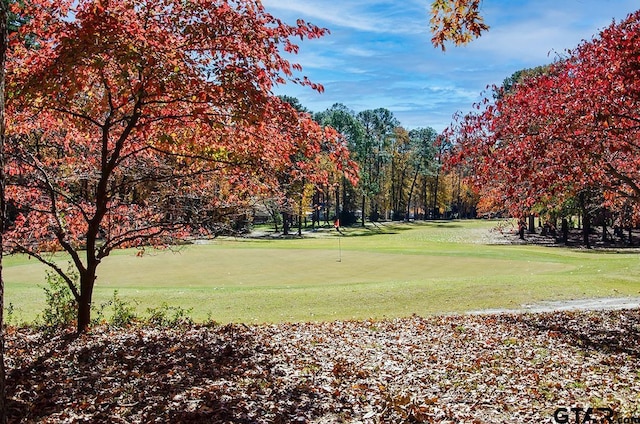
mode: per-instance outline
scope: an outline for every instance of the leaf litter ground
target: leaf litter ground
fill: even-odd
[[[26,329],[9,329],[7,336],[9,422],[214,423],[369,423],[439,422],[498,423],[554,422],[553,415],[558,407],[605,407],[613,409],[618,417],[640,417],[640,309],[633,310],[418,317],[391,320],[263,325],[190,326],[170,329],[135,327],[124,329],[97,328],[78,339],[68,336],[51,337]]]

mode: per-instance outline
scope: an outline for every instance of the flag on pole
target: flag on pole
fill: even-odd
[[[340,220],[339,217],[335,217],[334,220],[334,227],[338,233],[343,234],[341,230],[340,224]]]

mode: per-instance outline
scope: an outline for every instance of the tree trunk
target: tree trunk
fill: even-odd
[[[568,225],[568,221],[566,218],[562,218],[561,228],[562,234],[562,242],[566,245],[568,242],[568,234],[569,230]]]
[[[585,192],[581,192],[579,197],[580,201],[580,205],[582,210],[582,217],[583,239],[583,243],[587,248],[591,248],[589,238],[591,227],[591,220],[589,214],[587,202],[587,197]]]
[[[91,315],[91,302],[89,296],[82,295],[78,304],[77,329],[77,333],[80,334],[86,332],[89,327],[90,323]]]
[[[396,203],[397,197],[397,188],[396,184],[397,182],[395,176],[395,156],[394,147],[392,146],[391,158],[390,183],[391,183],[390,190],[390,200],[389,205],[392,210],[391,219],[392,221],[396,221],[398,216],[397,201]]]
[[[80,334],[86,332],[89,327],[91,320],[91,306],[92,294],[96,277],[96,263],[80,273],[80,290],[81,288],[80,297],[78,302],[77,333]]]
[[[458,219],[462,218],[462,213],[461,208],[462,210],[461,193],[461,179],[462,181],[461,170],[459,175],[458,173],[457,184],[457,207]]]
[[[365,227],[365,211],[366,201],[366,197],[363,193],[362,197],[362,201],[361,218],[361,226],[364,227]]]
[[[290,225],[289,218],[289,214],[286,212],[282,212],[282,216],[283,222],[282,224],[283,228],[283,235],[285,235],[285,236],[289,234]]]
[[[524,218],[519,218],[518,223],[518,229],[519,239],[521,240],[525,240],[525,230],[526,224]]]
[[[338,217],[340,216],[340,189],[338,184],[336,184],[335,195],[335,216]]]
[[[276,207],[269,207],[267,203],[265,203],[266,208],[269,215],[273,221],[274,229],[274,230],[277,234],[278,231],[278,211]]]
[[[589,238],[591,229],[591,221],[587,211],[585,209],[584,213],[583,222],[583,242],[586,247],[589,248],[591,247]]]
[[[535,216],[532,214],[530,214],[528,218],[528,230],[529,234],[534,234],[536,233],[535,228]]]
[[[428,185],[426,176],[422,176],[421,181],[422,183],[420,193],[421,199],[420,201],[423,208],[422,212],[423,216],[422,218],[423,220],[427,220],[429,216],[428,209],[429,208],[428,203],[428,192],[427,187]]]
[[[312,229],[316,229],[316,222],[319,227],[320,225],[320,197],[316,187],[315,189],[314,187],[313,203],[312,220]]]
[[[400,174],[399,185],[397,189],[397,206],[395,209],[399,215],[404,212],[404,209],[402,204],[402,200],[404,196],[404,182],[406,174],[406,167],[403,167]],[[408,222],[409,210],[409,205],[407,205],[407,215],[406,219]],[[397,219],[402,219],[400,216]],[[403,210],[401,213],[401,209]]]
[[[435,184],[434,189],[434,194],[432,207],[433,213],[433,219],[437,219],[439,212],[437,200],[438,196],[439,176],[439,170],[436,174]]]
[[[329,207],[330,209],[330,204],[329,187],[327,187],[327,193],[323,192],[322,195],[322,202],[324,206],[323,209],[323,215],[325,223],[326,226],[330,225],[329,218],[330,212]]]
[[[411,201],[413,193],[416,183],[418,175],[418,170],[416,170],[408,195],[407,206],[407,215],[405,221],[409,221],[410,217],[410,213]]]
[[[342,207],[342,211],[340,212],[344,212],[351,209],[348,201],[347,184],[347,179],[343,175],[342,180],[342,203],[341,201]]]
[[[298,223],[298,236],[302,236],[302,231],[303,211],[303,198],[304,196],[302,192],[301,195],[299,204]]]

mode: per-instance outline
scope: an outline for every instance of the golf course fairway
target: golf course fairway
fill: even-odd
[[[142,317],[147,309],[166,305],[187,310],[195,321],[260,323],[265,322],[361,319],[465,312],[485,309],[512,308],[537,301],[640,295],[640,256],[634,251],[608,251],[523,245],[486,244],[500,239],[498,220],[385,224],[360,228],[346,228],[342,236],[330,228],[307,233],[301,238],[218,238],[183,246],[176,250],[155,250],[147,248],[141,257],[136,249],[116,251],[99,266],[93,305],[100,307],[116,294],[122,301],[134,306]],[[33,259],[18,255],[5,257],[6,304],[11,309],[10,318],[14,323],[33,322],[45,306],[46,267]],[[60,254],[55,260],[66,270],[68,258]]]

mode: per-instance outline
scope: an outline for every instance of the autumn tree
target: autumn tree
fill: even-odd
[[[15,5],[16,12],[31,18],[12,39],[14,47],[8,61],[8,133],[12,141],[8,159],[9,178],[8,193],[14,215],[7,239],[10,250],[24,252],[49,265],[67,282],[78,304],[78,332],[89,326],[92,295],[99,265],[115,248],[153,243],[169,243],[175,237],[206,230],[206,221],[220,206],[216,193],[218,180],[240,189],[228,191],[233,195],[269,188],[278,170],[287,166],[294,154],[310,155],[300,173],[311,172],[314,156],[321,147],[337,166],[346,165],[347,152],[337,138],[272,94],[273,85],[292,81],[321,91],[322,87],[293,74],[301,67],[284,59],[283,51],[295,53],[299,47],[291,40],[320,37],[327,31],[301,21],[289,26],[266,12],[258,0],[182,2],[178,0],[101,2],[60,0]],[[62,250],[69,254],[79,282],[42,252]]]
[[[354,183],[357,179],[357,167],[353,161],[347,160],[348,146],[344,136],[331,126],[319,125],[314,121],[306,110],[295,98],[282,98],[299,113],[301,122],[294,136],[291,150],[279,152],[287,158],[274,171],[275,180],[268,186],[273,187],[270,193],[278,198],[283,219],[283,234],[288,234],[290,217],[295,214],[298,219],[298,234],[301,235],[301,223],[306,201],[310,198],[309,194],[336,179],[341,179],[346,182]]]
[[[407,208],[405,193],[408,176],[411,173],[409,160],[410,154],[410,138],[407,130],[400,126],[394,128],[394,137],[392,137],[389,147],[390,160],[390,164],[388,172],[388,181],[389,192],[387,208],[392,211],[391,220],[397,220],[404,219],[404,214]]]
[[[470,177],[477,188],[481,190],[485,210],[495,209],[506,210],[513,216],[525,219],[540,199],[553,197],[558,202],[575,193],[572,179],[575,175],[574,170],[564,166],[562,159],[552,155],[550,149],[554,140],[543,136],[538,138],[540,132],[550,128],[555,115],[545,113],[553,92],[546,83],[554,80],[552,76],[538,76],[521,81],[512,92],[499,98],[494,104],[486,104],[485,108],[458,118],[447,134],[455,144],[456,150],[455,158],[471,169]],[[534,114],[535,108],[541,112]]]
[[[342,225],[348,225],[355,222],[355,211],[357,207],[356,190],[363,194],[368,180],[368,175],[363,168],[364,163],[362,157],[364,138],[364,131],[361,124],[356,118],[355,113],[342,104],[334,104],[328,109],[322,112],[316,113],[315,118],[321,125],[333,128],[340,133],[344,140],[352,158],[360,170],[357,188],[344,176],[339,179],[339,183],[335,191],[335,196],[336,204],[340,205],[336,214],[340,218]],[[364,212],[363,214],[362,225],[364,225]]]
[[[390,144],[390,153],[392,157],[389,173],[390,201],[389,207],[393,210],[393,220],[408,219],[411,215],[411,208],[415,189],[420,177],[424,179],[439,171],[439,167],[436,161],[437,133],[433,128],[418,128],[407,132],[403,127],[396,127],[395,135]]]
[[[451,148],[452,144],[449,138],[445,136],[441,136],[436,138],[434,145],[435,149],[433,172],[434,176],[432,190],[432,197],[431,213],[433,218],[440,218],[439,197],[441,190],[442,182],[441,177],[442,175],[441,170],[446,156]]]
[[[450,41],[457,45],[466,44],[489,29],[484,20],[480,12],[481,0],[434,0],[431,4],[431,14],[430,27],[432,34],[432,42],[434,46],[439,47],[444,51],[446,42]]]
[[[282,227],[283,235],[288,235],[290,227],[291,217],[294,213],[296,206],[301,206],[304,197],[305,185],[304,175],[296,166],[298,160],[304,160],[305,156],[303,152],[294,152],[290,160],[290,167],[284,167],[280,169],[277,175],[279,191],[275,195],[275,200],[282,218]],[[307,113],[308,111],[299,101],[297,98],[289,96],[280,96],[280,99],[292,106],[296,110],[301,113]]]
[[[532,68],[527,68],[516,71],[509,77],[505,78],[501,87],[495,87],[494,96],[500,98],[513,92],[515,89],[518,83],[525,81],[526,79],[542,75],[548,74],[551,68],[551,65],[543,65]]]
[[[638,133],[640,90],[638,86],[638,71],[633,58],[640,44],[640,12],[635,12],[621,22],[612,24],[591,41],[586,41],[568,52],[567,58],[551,65],[546,72],[523,79],[493,103],[488,99],[479,111],[458,120],[454,132],[461,157],[474,167],[476,183],[491,193],[516,216],[524,216],[533,207],[543,205],[546,210],[560,210],[568,200],[576,199],[583,216],[584,240],[588,244],[588,231],[593,212],[602,208],[612,209],[630,201],[637,208],[640,190],[637,138]]]
[[[323,124],[332,126],[345,137],[351,158],[357,163],[359,174],[358,185],[354,187],[348,184],[341,184],[342,215],[347,218],[358,205],[362,214],[361,226],[365,224],[365,218],[368,214],[373,221],[391,215],[392,220],[410,216],[410,207],[419,178],[434,175],[438,167],[435,160],[437,134],[432,128],[419,128],[407,132],[391,112],[383,108],[362,111],[357,114],[342,104],[336,104],[325,111],[316,114],[316,119]],[[360,205],[355,202],[355,193],[360,197]],[[347,223],[353,222],[352,218],[343,221]]]
[[[410,154],[409,159],[413,173],[407,198],[407,210],[406,212],[407,220],[410,215],[410,210],[419,176],[424,178],[432,173],[435,163],[434,159],[436,148],[437,132],[430,126],[425,128],[417,128],[409,131],[410,149]],[[426,201],[423,206],[426,210]]]
[[[385,187],[387,170],[391,162],[390,146],[395,135],[395,129],[401,125],[392,112],[384,108],[361,111],[356,115],[364,130],[364,138],[361,147],[361,156],[360,171],[367,180],[363,186],[365,198],[370,199],[370,217],[372,221],[377,221],[380,217],[384,217],[387,211],[385,209],[390,187]]]

